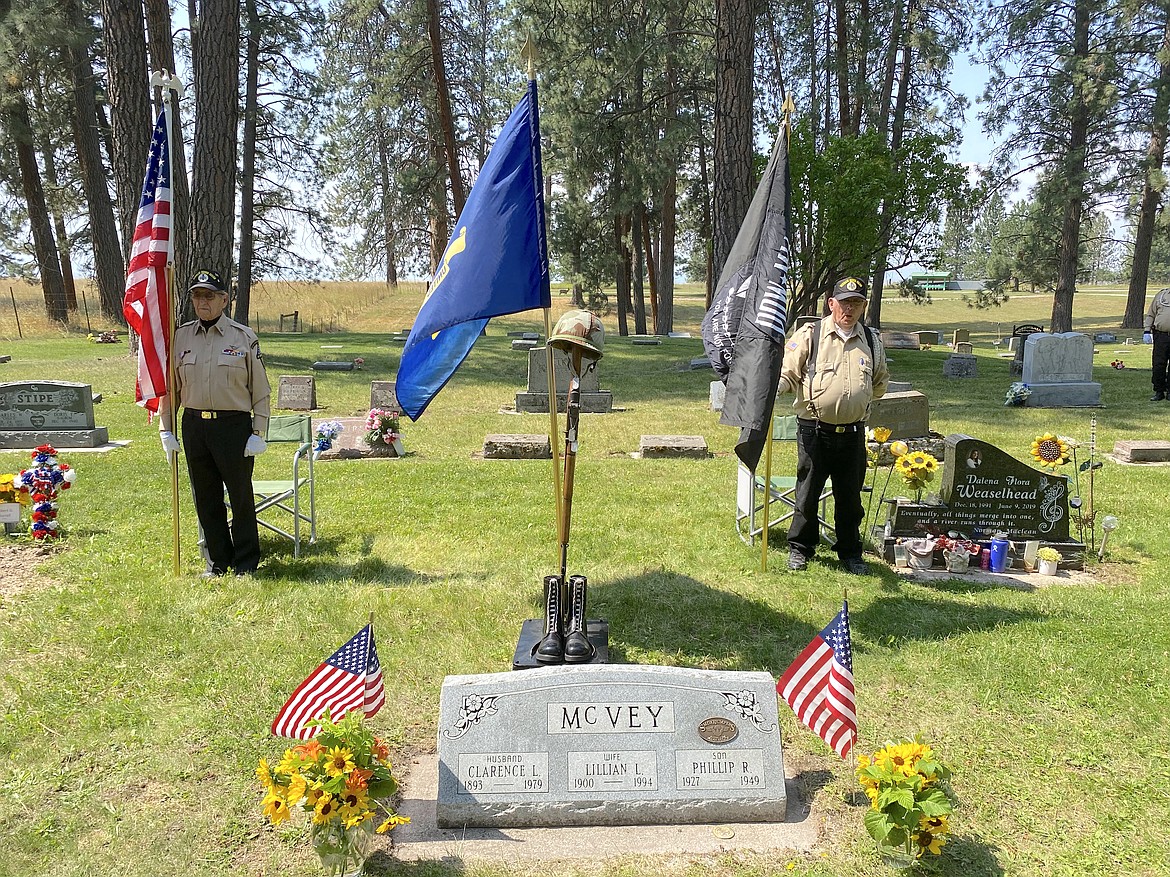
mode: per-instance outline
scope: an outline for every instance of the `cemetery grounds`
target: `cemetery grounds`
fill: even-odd
[[[550,462],[476,460],[485,434],[546,432],[548,416],[504,413],[525,384],[527,354],[510,348],[508,330],[545,330],[539,312],[497,320],[418,424],[402,418],[406,459],[328,462],[317,466],[319,542],[294,561],[289,543],[264,535],[265,558],[258,576],[201,582],[191,501],[181,486],[182,578],[172,578],[169,478],[155,430],[133,403],[133,363],[124,343],[94,344],[85,334],[111,328],[80,320],[67,332],[46,327],[30,286],[20,291],[21,339],[11,316],[0,319],[4,380],[81,380],[103,395],[95,419],[128,446],[105,454],[60,452],[81,476],[59,504],[65,539],[40,551],[9,537],[0,595],[0,875],[316,875],[321,871],[300,821],[271,830],[261,816],[255,763],[284,749],[267,728],[287,694],[374,612],[388,702],[371,724],[390,741],[396,766],[434,748],[443,676],[507,670],[522,620],[540,616],[541,579],[558,565]],[[1164,628],[1170,587],[1170,466],[1123,466],[1103,459],[1118,438],[1170,438],[1170,404],[1149,403],[1150,347],[1099,344],[1094,371],[1106,406],[1098,410],[1005,408],[1010,364],[990,342],[1021,322],[1049,323],[1051,297],[1021,293],[997,310],[977,311],[945,293],[923,308],[890,296],[882,305],[886,330],[969,328],[979,362],[977,379],[942,379],[947,348],[892,351],[892,376],[928,394],[933,430],[982,438],[1027,462],[1033,438],[1049,431],[1077,439],[1086,460],[1091,415],[1097,416],[1096,509],[1120,517],[1104,565],[1088,564],[1095,582],[1026,589],[954,580],[917,584],[876,563],[870,578],[847,576],[822,552],[806,574],[789,574],[781,534],[773,538],[769,572],[734,533],[735,434],[708,409],[709,370],[688,368],[701,354],[702,290],[684,285],[676,300],[676,329],[694,336],[633,347],[609,316],[600,385],[614,391],[615,414],[582,416],[569,566],[589,576],[590,616],[610,620],[612,661],[780,673],[850,596],[862,752],[919,732],[954,766],[959,806],[936,873],[951,875],[1170,875],[1170,637]],[[390,334],[411,325],[422,291],[408,284],[392,295],[373,284],[263,286],[254,297],[272,389],[282,374],[315,374],[320,418],[364,415],[372,381],[392,378],[401,349]],[[798,793],[809,796],[820,839],[811,854],[731,852],[712,857],[635,857],[554,865],[464,862],[458,856],[417,864],[375,855],[367,873],[391,875],[875,875],[887,873],[864,830],[850,769],[782,707],[781,732]],[[1075,297],[1077,331],[1118,331],[1125,289],[1085,288]],[[707,460],[632,458],[641,434],[702,434],[713,452]],[[363,371],[313,373],[314,360],[363,356]],[[300,309],[304,335],[274,335],[277,315]],[[0,471],[20,471],[28,454],[2,452]],[[288,464],[270,453],[257,464],[276,471]],[[554,320],[568,305],[568,296],[554,295]],[[790,453],[777,449],[776,467],[795,465]]]

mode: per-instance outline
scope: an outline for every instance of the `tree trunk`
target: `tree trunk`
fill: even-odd
[[[83,46],[71,45],[66,48],[73,101],[72,121],[80,173],[88,211],[94,259],[94,270],[102,315],[106,320],[125,325],[122,302],[125,290],[126,266],[109,196],[108,179],[99,144],[94,75],[87,48]],[[78,32],[85,26],[77,0],[66,0],[62,5],[67,20]]]
[[[107,67],[106,79],[112,134],[108,141],[113,174],[123,262],[128,262],[139,207],[144,168],[144,159],[151,135],[146,40],[142,0],[101,0],[101,12]]]
[[[380,194],[383,247],[383,256],[385,264],[385,281],[387,286],[392,289],[398,285],[396,250],[396,230],[394,222],[392,184],[390,169],[389,146],[387,139],[387,129],[384,108],[380,103],[376,109],[376,139]]]
[[[616,256],[615,263],[615,293],[617,309],[619,336],[624,337],[629,336],[628,320],[630,293],[629,285],[628,253],[624,240],[624,218],[622,214],[615,213],[613,217],[614,251]]]
[[[428,27],[431,46],[432,64],[438,102],[439,122],[442,130],[444,149],[456,216],[462,212],[465,201],[465,197],[459,164],[455,129],[441,41],[439,0],[427,0]]]
[[[658,255],[655,248],[655,243],[650,224],[650,211],[643,207],[642,214],[642,233],[643,247],[650,307],[649,318],[649,325],[654,327],[657,335],[658,291]]]
[[[664,72],[666,91],[664,105],[663,141],[669,148],[667,167],[661,198],[661,237],[656,262],[658,267],[655,309],[655,334],[668,335],[673,329],[674,276],[676,253],[677,205],[677,169],[679,162],[679,149],[675,143],[678,129],[679,89],[676,55],[677,32],[680,26],[676,16],[668,19],[669,40]]]
[[[753,145],[754,0],[715,0],[715,98],[713,166],[714,188],[714,276],[719,277],[754,193]]]
[[[647,335],[646,307],[644,283],[644,260],[643,239],[641,231],[645,208],[640,200],[634,205],[630,223],[630,236],[632,240],[632,291],[635,335]]]
[[[77,299],[75,279],[73,274],[71,252],[68,233],[62,212],[51,202],[60,200],[48,196],[46,200],[53,224],[65,292],[67,309],[72,312],[77,310]],[[44,167],[44,179],[52,193],[61,190],[56,170],[54,152],[46,138],[42,136],[40,151]]]
[[[260,23],[255,0],[244,0],[244,10],[247,26],[245,60],[245,83],[242,156],[240,182],[240,220],[239,269],[233,315],[233,319],[245,325],[249,324],[250,296],[253,280],[253,269],[255,246],[254,224],[255,212],[255,181],[257,144]]]
[[[34,246],[34,251],[39,270],[48,320],[65,325],[68,318],[63,280],[50,217],[46,204],[32,140],[32,134],[28,108],[23,95],[15,92],[10,95],[5,128],[14,143]]]
[[[1151,252],[1157,214],[1162,198],[1161,188],[1155,188],[1153,178],[1162,174],[1168,128],[1170,124],[1170,18],[1165,25],[1160,54],[1162,60],[1154,83],[1155,95],[1138,221],[1135,231],[1133,258],[1126,307],[1121,328],[1142,328],[1144,319]]]
[[[239,107],[238,87],[240,27],[238,3],[234,0],[205,0],[200,5],[199,22],[193,22],[193,31],[198,31],[197,39],[193,36],[193,56],[196,66],[195,88],[196,116],[191,195],[191,220],[188,237],[191,267],[218,271],[226,278],[230,276],[233,254],[237,173],[237,138]]]
[[[1084,194],[1089,115],[1082,85],[1074,85],[1074,101],[1071,109],[1068,148],[1063,165],[1062,176],[1067,192],[1062,224],[1057,279],[1051,316],[1051,332],[1057,333],[1072,331],[1073,299],[1075,295]],[[1074,8],[1074,33],[1073,56],[1078,62],[1087,59],[1089,52],[1090,0],[1076,0]]]
[[[186,150],[182,132],[182,113],[177,95],[172,95],[171,113],[173,138],[170,143],[172,202],[171,232],[174,245],[176,288],[182,291],[192,273],[192,254],[188,244],[191,204],[191,192],[187,173]],[[145,0],[149,56],[153,70],[166,70],[173,74],[176,69],[168,0]],[[136,151],[139,164],[137,185],[140,193],[149,138],[149,130],[140,142],[129,148]],[[136,212],[138,194],[134,204]]]
[[[850,113],[849,70],[848,65],[848,15],[846,7],[846,0],[834,0],[834,11],[835,33],[834,48],[835,70],[837,82],[837,96],[840,133],[844,136],[854,136],[856,132],[851,122]]]
[[[441,173],[437,172],[435,179],[430,185],[431,211],[430,221],[431,239],[431,271],[432,277],[440,266],[450,234],[450,221],[446,196],[446,189],[441,178]],[[437,125],[431,125],[430,132],[431,156],[435,168],[443,167],[444,150],[443,145],[437,137]],[[432,121],[437,121],[431,113]]]
[[[702,126],[702,114],[697,91],[694,98],[698,151],[698,161],[700,196],[700,218],[699,237],[703,243],[705,255],[705,310],[710,308],[714,292],[714,286],[717,279],[714,275],[714,253],[712,237],[711,193],[705,137]]]

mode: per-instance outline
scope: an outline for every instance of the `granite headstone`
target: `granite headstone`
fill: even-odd
[[[529,351],[527,390],[516,395],[516,411],[530,413],[548,413],[548,376],[546,347],[540,347]],[[598,372],[600,361],[596,361],[592,367],[586,368],[581,378],[581,411],[587,413],[607,413],[612,410],[613,400],[612,391],[600,389]],[[554,348],[553,354],[558,410],[565,411],[571,373],[569,352]]]
[[[885,427],[891,430],[890,439],[903,439],[929,435],[929,405],[927,397],[921,392],[912,390],[903,392],[887,392],[883,398],[872,400],[867,424],[871,427]]]
[[[317,402],[315,394],[315,379],[311,376],[303,376],[281,375],[278,381],[278,390],[276,407],[281,409],[310,411],[317,408]]]
[[[441,827],[492,827],[668,824],[783,821],[787,808],[774,678],[768,673],[701,670],[651,666],[597,664],[445,678],[440,694],[436,820]]]
[[[1084,333],[1068,332],[1064,333],[1032,333],[1027,336],[1024,343],[1022,381],[1033,391],[1024,404],[1028,407],[1093,407],[1101,404],[1101,384],[1092,380],[1093,360],[1093,340]]]
[[[58,381],[0,382],[0,448],[34,448],[45,443],[58,448],[90,448],[108,444],[108,429],[95,426],[92,387],[88,384]]]

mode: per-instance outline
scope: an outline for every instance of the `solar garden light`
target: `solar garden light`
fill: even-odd
[[[1098,554],[1099,563],[1103,561],[1106,545],[1109,535],[1119,524],[1119,519],[1113,515],[1107,515],[1101,520],[1101,525],[1103,532],[1102,542]]]

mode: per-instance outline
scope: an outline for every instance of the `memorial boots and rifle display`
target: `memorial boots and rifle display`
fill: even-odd
[[[595,656],[595,649],[588,637],[586,613],[587,599],[587,577],[583,575],[568,575],[568,550],[581,403],[580,399],[581,375],[595,367],[602,355],[603,329],[599,319],[588,311],[574,310],[568,312],[558,321],[548,342],[549,346],[568,354],[571,374],[566,401],[566,421],[561,504],[558,531],[560,547],[560,573],[544,578],[544,633],[535,650],[535,661],[544,665],[589,663]]]

